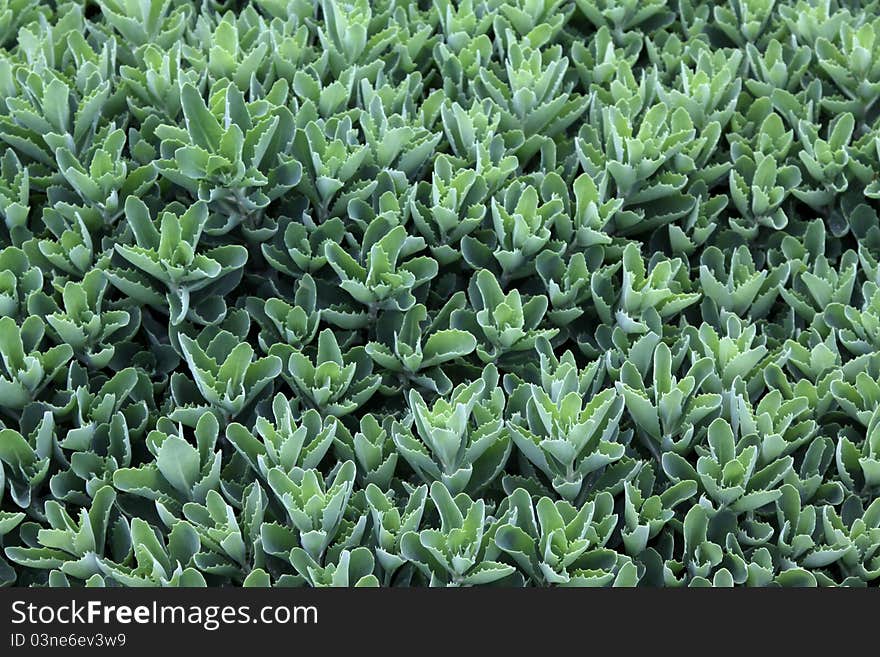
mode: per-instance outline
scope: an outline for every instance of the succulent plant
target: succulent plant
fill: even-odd
[[[0,542],[0,587],[412,587],[416,586],[875,587],[880,579],[880,253],[880,5],[872,0],[433,0],[429,3],[388,0],[0,0]]]

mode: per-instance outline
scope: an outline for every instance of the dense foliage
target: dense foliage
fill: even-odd
[[[539,586],[877,586],[880,574],[880,5],[876,0],[250,0],[0,0],[0,584],[23,586],[418,586],[518,585]]]

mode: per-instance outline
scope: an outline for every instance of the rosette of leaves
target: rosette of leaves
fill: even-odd
[[[448,327],[451,313],[465,307],[464,294],[455,294],[434,317],[429,317],[425,305],[417,304],[405,312],[388,312],[383,314],[383,320],[376,328],[377,340],[368,342],[365,349],[374,362],[386,372],[383,383],[383,391],[393,393],[406,386],[413,385],[440,394],[448,394],[452,388],[452,382],[441,365],[468,355],[476,348],[477,341],[469,332]]]
[[[378,173],[368,193],[363,198],[349,199],[346,210],[351,223],[351,233],[370,234],[369,241],[379,238],[396,226],[407,222],[406,202],[409,192],[406,186],[405,178],[398,170],[383,170]],[[351,237],[346,240],[352,246],[356,246],[356,242]],[[417,235],[414,241],[418,241]]]
[[[191,373],[192,381],[209,408],[226,422],[242,413],[282,371],[283,365],[281,358],[275,355],[254,359],[254,349],[249,343],[240,341],[239,337],[228,331],[222,330],[211,336],[200,336],[201,339],[194,339],[184,334],[179,335],[181,351]],[[181,407],[179,416],[189,416],[200,411],[191,404]],[[176,379],[182,386],[182,379]]]
[[[124,200],[131,195],[139,197],[154,185],[157,173],[152,163],[142,165],[130,171],[122,154],[126,144],[126,136],[123,130],[108,125],[95,135],[93,146],[78,156],[67,147],[56,147],[54,152],[59,173],[75,196],[70,196],[50,187],[49,194],[55,202],[65,201],[74,204],[80,204],[96,213],[104,224],[112,224],[123,214]]]
[[[846,350],[856,356],[872,354],[880,343],[880,287],[876,284],[869,281],[862,286],[862,294],[863,302],[861,308],[837,302],[832,302],[825,307],[823,316],[827,324],[836,330],[838,338]]]
[[[9,148],[0,160],[0,212],[5,230],[2,234],[4,243],[19,246],[31,235],[27,225],[30,208],[30,180],[27,167],[22,165],[14,150]]]
[[[388,118],[397,117],[413,126],[417,135],[412,146],[418,150],[422,147],[422,138],[432,132],[437,118],[437,111],[442,101],[442,94],[426,89],[423,70],[414,70],[419,66],[401,62],[391,67],[401,73],[397,76],[388,76],[378,75],[373,80],[368,74],[359,80],[363,106],[369,109],[376,100],[381,104],[382,110]],[[411,45],[412,49],[403,46],[398,51],[405,60],[415,50],[432,46],[438,39],[433,35],[434,29],[426,21],[427,15],[423,13],[413,13],[405,18],[399,13],[394,19],[398,27],[408,31],[412,35],[419,34]],[[424,99],[428,101],[426,105],[419,103]],[[428,133],[421,132],[422,126]],[[366,130],[371,129],[364,124]]]
[[[697,136],[692,120],[684,106],[670,111],[664,103],[655,104],[639,116],[637,110],[627,110],[622,102],[602,109],[594,125],[584,124],[576,140],[576,148],[587,172],[595,177],[606,175],[613,181],[617,197],[625,200],[623,210],[615,215],[613,225],[615,233],[626,235],[644,232],[680,218],[693,208],[694,200],[681,192],[688,181],[687,175],[697,167],[694,159],[707,144],[706,138]]]
[[[22,247],[32,264],[39,266],[47,271],[57,270],[60,279],[65,274],[76,280],[80,279],[95,266],[96,255],[99,251],[85,218],[94,218],[94,214],[85,209],[59,202],[51,208],[45,208],[42,219],[49,231],[39,237],[35,237],[24,242]]]
[[[302,175],[302,164],[292,155],[293,139],[296,128],[293,115],[285,105],[288,90],[285,83],[277,83],[260,101],[247,103],[242,92],[232,83],[215,84],[207,104],[195,86],[186,82],[181,88],[180,95],[185,127],[167,124],[156,127],[156,135],[162,139],[161,156],[156,165],[161,175],[203,201],[224,220],[212,219],[207,227],[209,232],[224,233],[243,222],[259,237],[263,211],[271,202],[298,184]]]
[[[691,210],[680,223],[669,223],[667,227],[671,251],[675,256],[691,255],[700,247],[707,243],[718,227],[718,217],[728,204],[729,200],[726,194],[710,194],[707,185],[702,181],[696,181],[689,189],[689,195],[695,199],[695,204]]]
[[[475,11],[473,0],[464,0],[458,6],[450,0],[438,0],[437,6],[440,30],[446,37],[454,42],[461,35],[472,35],[477,36],[486,34],[492,26],[493,15],[490,11],[483,14]]]
[[[772,155],[778,160],[785,161],[795,143],[795,131],[790,128],[803,118],[812,119],[815,115],[811,101],[815,101],[817,92],[814,85],[810,88],[811,94],[804,93],[801,97],[786,96],[779,90],[773,93],[776,103],[769,97],[755,99],[752,103],[733,114],[726,138],[730,145],[730,155],[733,162],[741,155],[747,155],[753,159],[756,152]],[[805,103],[806,107],[796,108],[791,103],[798,103],[798,98]]]
[[[560,389],[576,390],[584,397],[593,397],[605,387],[606,366],[598,359],[587,363],[584,367],[580,367],[574,353],[570,350],[565,351],[561,356],[557,356],[550,342],[545,337],[536,341],[537,362],[534,367],[522,370],[523,378],[512,373],[505,376],[504,387],[508,391],[509,409],[513,412],[523,412],[524,406],[531,397],[531,388],[523,383],[530,383],[541,386],[547,394],[556,395]]]
[[[837,38],[843,23],[851,21],[852,15],[848,9],[839,10],[830,3],[813,3],[806,0],[798,0],[791,5],[781,3],[777,6],[779,14],[786,26],[799,42],[804,43],[808,41],[811,45],[820,37],[825,37],[831,39]]]
[[[613,34],[620,38],[628,31],[637,28],[643,31],[650,31],[664,27],[674,20],[674,15],[662,0],[649,0],[645,2],[638,2],[634,0],[577,0],[576,4],[580,12],[597,28],[607,26],[611,29]]]
[[[862,119],[873,116],[872,109],[874,104],[880,96],[880,65],[878,29],[880,24],[877,20],[860,23],[843,20],[839,34],[821,36],[815,40],[814,47],[818,64],[824,70],[843,96],[823,99],[823,103],[833,112],[852,112]]]
[[[253,483],[244,491],[240,512],[228,504],[216,490],[209,491],[203,504],[192,502],[186,503],[182,509],[183,515],[198,535],[199,549],[193,556],[193,562],[200,572],[240,584],[254,568],[262,566],[262,557],[259,544],[260,532],[267,503],[266,495],[258,483]]]
[[[442,482],[454,496],[461,492],[475,493],[489,485],[501,472],[511,452],[512,444],[504,423],[504,394],[498,383],[498,371],[491,365],[486,367],[481,378],[467,385],[461,383],[447,397],[439,397],[430,408],[417,390],[411,390],[408,398],[410,415],[403,423],[395,422],[392,426],[392,437],[399,453],[425,483]]]
[[[396,30],[393,25],[376,33],[371,27],[373,13],[371,4],[365,0],[356,0],[350,3],[344,3],[337,0],[322,0],[320,4],[325,23],[316,29],[322,47],[328,53],[330,69],[337,75],[345,68],[354,64],[365,64],[379,58],[395,40]]]
[[[794,487],[784,487],[784,494],[777,504],[777,516],[785,531],[780,536],[776,546],[780,556],[785,563],[811,570],[821,586],[863,586],[880,577],[880,563],[876,541],[880,530],[879,505],[874,501],[865,509],[860,501],[854,497],[848,499],[839,512],[831,505],[818,506],[802,505]]]
[[[747,44],[757,43],[769,24],[775,5],[775,0],[729,0],[725,5],[716,6],[714,10],[715,26],[732,42],[739,47],[743,47]]]
[[[799,45],[780,41],[773,37],[767,43],[766,47],[760,49],[751,43],[746,45],[746,56],[755,77],[745,80],[745,86],[755,97],[770,96],[776,90],[783,90],[795,94],[801,87],[802,82],[808,74],[813,54],[811,47],[807,45]],[[780,6],[780,10],[788,9]]]
[[[698,488],[695,481],[682,481],[667,487],[659,494],[654,492],[656,480],[652,466],[646,466],[633,481],[627,481],[624,486],[624,510],[623,517],[624,525],[621,529],[621,536],[627,554],[635,556],[643,553],[649,544],[675,517],[675,507],[687,501],[695,495]]]
[[[510,152],[510,148],[519,141],[515,132],[502,134],[499,127],[501,115],[491,98],[485,98],[481,101],[474,98],[467,110],[458,101],[441,105],[440,112],[445,134],[454,155],[451,163],[463,169],[473,168],[478,176],[476,183],[481,192],[483,182],[487,189],[482,193],[495,194],[518,168],[518,157]],[[464,58],[474,55],[475,61],[466,63],[468,67],[473,64],[478,68],[478,61],[488,56],[484,49],[492,47],[487,40],[477,39],[471,42],[475,47],[474,52],[460,53]],[[446,84],[447,94],[454,99],[457,93]],[[460,75],[462,69],[458,69],[455,75]],[[444,179],[449,181],[449,176],[444,175]],[[443,44],[439,44],[441,54]],[[465,204],[462,209],[470,208]]]
[[[323,419],[317,411],[310,409],[300,415],[296,411],[296,404],[279,392],[272,400],[272,420],[261,415],[257,417],[253,431],[235,421],[226,428],[226,438],[246,461],[251,470],[265,481],[270,470],[276,467],[289,476],[303,470],[314,469],[320,464],[335,439],[338,424],[334,417]]]
[[[775,363],[768,363],[765,372],[765,378],[771,387],[780,391],[786,400],[799,396],[807,398],[814,415],[821,417],[834,408],[836,403],[831,391],[831,383],[835,380],[843,378],[846,370],[858,369],[859,361],[850,361],[842,368],[842,360],[833,332],[823,341],[817,333],[806,332],[799,336],[799,341],[787,340],[784,344],[779,360]],[[795,379],[794,386],[788,378]]]
[[[219,423],[212,413],[204,412],[192,432],[196,444],[191,442],[183,425],[175,425],[173,421],[166,417],[159,418],[154,429],[147,434],[145,445],[154,459],[136,467],[120,468],[113,473],[113,485],[118,491],[155,502],[156,506],[164,507],[165,513],[174,515],[188,502],[205,503],[209,491],[217,489],[220,483],[221,469],[221,452],[217,443],[219,432]]]
[[[602,25],[588,42],[572,42],[571,59],[583,86],[588,88],[593,84],[607,86],[624,66],[631,70],[636,63],[643,46],[643,42],[629,37],[623,47],[617,45],[611,31],[607,25]]]
[[[741,541],[733,532],[728,532],[724,541],[723,567],[716,573],[711,582],[704,578],[697,576],[691,581],[690,586],[713,587],[749,586],[754,587],[817,587],[819,578],[812,572],[800,567],[777,567],[772,548],[764,545],[750,550],[746,540]],[[745,549],[741,543],[746,543]]]
[[[856,432],[842,431],[838,438],[836,456],[838,472],[842,480],[849,490],[857,491],[863,488],[872,490],[880,486],[880,414],[877,410],[880,406],[880,386],[874,377],[863,371],[858,373],[853,383],[845,380],[836,380],[831,383],[831,391],[843,411],[858,423],[859,428]]]
[[[846,488],[842,482],[834,479],[831,475],[835,468],[835,461],[836,443],[830,438],[826,436],[820,436],[813,439],[804,451],[802,459],[785,478],[785,482],[795,487],[799,495],[805,502],[838,504],[844,499]]]
[[[0,318],[0,355],[3,367],[0,371],[0,396],[3,400],[3,411],[7,414],[12,413],[16,415],[28,404],[36,399],[46,387],[52,383],[60,371],[73,357],[73,348],[65,343],[44,350],[40,348],[45,332],[45,323],[37,316],[31,315],[19,326],[12,317],[7,316]]]
[[[849,145],[855,126],[855,120],[852,114],[848,112],[837,116],[828,126],[826,139],[821,138],[818,126],[802,119],[798,124],[799,142],[803,148],[798,154],[808,178],[814,184],[808,189],[796,188],[792,193],[818,212],[834,202],[835,198],[847,189],[851,178],[862,177],[863,172],[858,165],[858,160],[850,160]],[[871,174],[868,168],[864,182],[870,182]]]
[[[254,6],[246,6],[235,14],[226,11],[223,15],[204,12],[197,17],[195,27],[192,32],[192,40],[197,46],[185,45],[184,54],[194,69],[207,72],[211,83],[221,79],[229,80],[242,91],[258,90],[265,94],[279,77],[290,80],[296,70],[312,59],[313,53],[308,46],[308,29],[301,21],[273,21],[260,14]]]
[[[414,225],[425,240],[432,255],[441,265],[448,265],[460,259],[461,255],[458,245],[465,236],[479,228],[486,213],[485,199],[488,193],[488,184],[476,170],[469,168],[455,168],[452,159],[441,153],[435,160],[431,180],[418,183],[410,200],[410,209]]]
[[[825,316],[838,313],[838,309],[849,304],[852,299],[857,277],[857,254],[849,249],[839,258],[837,268],[833,267],[824,254],[817,256],[810,268],[805,264],[795,271],[791,285],[780,290],[783,299],[806,321],[811,321],[817,313],[825,311]]]
[[[428,256],[412,256],[426,247],[423,238],[410,236],[402,225],[388,226],[384,220],[378,218],[366,231],[361,247],[359,260],[355,259],[338,244],[330,241],[325,242],[325,257],[340,279],[340,286],[357,302],[367,308],[371,319],[381,310],[407,311],[416,303],[415,291],[436,276],[438,269],[437,262]]]
[[[485,585],[500,582],[517,571],[513,566],[496,561],[500,551],[494,544],[493,538],[498,525],[487,513],[485,502],[481,499],[473,500],[464,493],[453,497],[443,483],[435,482],[430,487],[430,497],[439,515],[440,523],[439,529],[431,525],[419,531],[407,531],[400,539],[401,554],[415,565],[431,586],[455,587]]]
[[[473,268],[501,266],[501,281],[505,283],[534,274],[534,258],[544,250],[562,251],[562,243],[550,243],[551,228],[564,209],[562,200],[555,196],[548,200],[541,199],[535,186],[514,182],[506,187],[501,198],[493,197],[491,204],[491,213],[494,231],[494,249],[490,249],[469,235],[462,240],[462,255]]]
[[[38,295],[29,298],[28,306],[31,311],[42,316],[48,325],[50,332],[57,342],[68,345],[73,349],[75,357],[86,366],[100,369],[108,366],[121,364],[120,358],[114,359],[118,345],[126,343],[131,340],[140,327],[141,313],[137,306],[113,308],[114,304],[105,301],[108,283],[107,278],[100,269],[91,269],[80,282],[72,281],[65,283],[61,293],[61,306],[50,296]]]
[[[104,559],[99,564],[104,577],[109,581],[128,587],[207,587],[205,577],[194,567],[193,558],[200,550],[200,536],[188,522],[178,520],[166,535],[161,534],[143,519],[135,517],[119,531],[122,538],[117,540],[125,545],[127,551],[115,560]]]
[[[522,143],[513,152],[525,162],[538,151],[541,144],[561,133],[579,118],[588,109],[587,99],[563,85],[570,60],[563,55],[561,45],[557,44],[541,48],[528,37],[518,40],[508,31],[504,52],[504,80],[489,67],[481,68],[475,86],[478,98],[491,98],[500,112],[499,129],[504,132],[515,130],[522,134]]]
[[[31,264],[26,254],[18,247],[8,247],[0,251],[0,315],[22,321],[28,313],[27,307],[30,295],[43,289],[44,275],[40,268]]]
[[[731,573],[721,565],[724,555],[724,551],[722,546],[709,538],[709,512],[702,505],[693,505],[685,515],[682,528],[683,542],[681,559],[670,558],[663,562],[661,576],[665,586],[669,587],[686,586],[733,586]],[[712,581],[707,578],[713,576]]]
[[[352,434],[341,422],[336,425],[336,434],[334,438],[334,452],[340,461],[352,460],[356,463],[358,471],[357,475],[358,483],[365,488],[371,484],[385,491],[390,490],[399,457],[396,447],[392,438],[392,425],[395,420],[392,415],[387,415],[380,421],[370,412],[360,418],[359,429]]]
[[[831,549],[827,545],[823,546],[823,521],[831,518],[824,517],[824,507],[803,504],[796,488],[789,485],[781,487],[782,494],[776,504],[776,513],[781,529],[776,541],[775,547],[782,562],[792,567],[826,566],[838,559],[845,550]]]
[[[352,413],[368,401],[381,385],[381,375],[373,373],[373,361],[363,347],[353,347],[343,354],[333,331],[325,328],[319,335],[317,349],[313,360],[303,352],[282,348],[278,345],[269,351],[282,357],[283,363],[281,374],[291,387],[301,395],[302,401],[322,414],[340,417]]]
[[[57,452],[54,417],[48,409],[41,415],[31,412],[22,418],[21,427],[25,434],[11,428],[3,428],[0,432],[0,480],[12,500],[19,508],[28,509],[39,497],[44,483],[47,479],[51,465]]]
[[[111,80],[103,79],[99,71],[87,81],[74,80],[55,72],[52,64],[35,69],[27,66],[21,61],[7,60],[6,69],[5,97],[0,118],[0,138],[16,151],[18,155],[48,167],[60,166],[55,157],[56,149],[69,149],[75,156],[84,153],[92,146],[95,135],[106,124],[100,120],[102,108],[108,101],[111,90]],[[60,33],[70,39],[71,46],[78,40],[70,34],[83,30],[81,12],[78,18],[71,12],[67,14],[81,25],[58,26]],[[82,88],[75,86],[72,90],[69,82],[83,82]],[[86,49],[94,57],[92,49],[86,45]],[[35,39],[40,40],[40,35],[32,33]],[[85,55],[80,48],[78,54]],[[43,187],[49,181],[43,180]]]
[[[361,515],[353,522],[345,518],[354,484],[356,468],[354,462],[348,461],[337,467],[327,480],[319,471],[312,469],[293,472],[293,479],[278,467],[270,469],[268,477],[269,486],[286,512],[297,535],[294,544],[287,549],[287,556],[292,564],[300,573],[307,568],[334,563],[343,550],[360,545],[366,526],[367,516]],[[263,543],[269,553],[272,540],[264,536]]]
[[[534,4],[527,0],[514,0],[513,2],[498,6],[498,12],[505,20],[507,24],[514,28],[519,35],[528,36],[537,28],[544,28],[554,35],[565,24],[574,10],[574,5],[564,4],[564,0],[540,0]]]
[[[245,303],[245,307],[261,329],[257,339],[261,349],[268,354],[272,346],[279,343],[295,349],[301,349],[312,342],[317,334],[321,316],[321,310],[317,308],[317,290],[315,282],[310,275],[306,274],[296,284],[292,306],[282,298],[274,297],[266,299],[258,297],[249,297]]]
[[[380,169],[391,168],[401,171],[409,177],[414,176],[422,167],[434,151],[443,134],[431,131],[422,124],[423,118],[418,115],[410,117],[400,113],[394,113],[389,116],[379,93],[371,94],[368,91],[365,95],[365,111],[361,115],[361,125],[368,145],[371,150],[371,161]],[[367,88],[364,79],[361,86],[362,94]]]
[[[297,97],[302,101],[302,108],[312,116],[316,114],[325,119],[334,117],[345,110],[349,105],[356,91],[356,83],[358,76],[365,74],[355,66],[344,69],[334,78],[327,78],[327,61],[326,57],[296,69],[293,75],[293,83],[292,88]]]
[[[341,550],[336,562],[321,566],[303,551],[294,552],[291,558],[294,565],[302,578],[312,587],[343,587],[347,588],[378,587],[380,583],[374,573],[375,565],[375,559],[373,554],[367,547],[357,547],[351,550],[347,549]]]
[[[496,529],[494,543],[538,586],[572,586],[576,587],[635,586],[639,578],[636,565],[629,559],[605,547],[617,524],[618,518],[614,511],[613,497],[605,492],[578,508],[563,500],[554,501],[546,496],[534,501],[524,489],[518,488],[504,501],[508,509],[504,523]]]
[[[407,576],[407,559],[401,555],[401,539],[407,532],[418,532],[422,521],[428,496],[428,487],[424,484],[417,487],[407,496],[405,505],[401,508],[400,503],[391,492],[385,493],[373,483],[366,485],[365,495],[372,519],[372,539],[377,563],[381,569],[383,586],[389,586]]]
[[[292,145],[292,152],[303,167],[302,177],[296,188],[309,199],[316,211],[318,220],[322,222],[344,210],[350,200],[365,198],[371,194],[376,185],[376,180],[361,180],[362,170],[369,164],[370,148],[362,142],[350,116],[334,116],[326,120],[312,121],[297,130]]]
[[[710,424],[707,434],[708,449],[700,445],[695,448],[699,455],[695,468],[674,452],[667,452],[662,455],[663,470],[673,482],[694,481],[699,485],[700,489],[717,509],[729,509],[737,513],[753,511],[777,500],[781,494],[779,486],[786,474],[791,471],[794,462],[791,456],[781,457],[760,468],[759,464],[760,449],[746,436],[736,441],[733,430],[727,420],[718,417]]]
[[[126,202],[126,218],[135,240],[135,244],[116,244],[117,255],[136,269],[113,267],[106,271],[106,276],[115,287],[138,302],[169,314],[173,325],[180,325],[186,318],[202,323],[212,323],[222,320],[227,312],[223,292],[234,286],[247,259],[247,250],[240,245],[228,244],[200,250],[200,241],[209,216],[207,204],[199,201],[185,210],[178,204],[172,204],[155,220],[151,219],[149,210],[143,202],[130,196]],[[193,292],[199,292],[198,300],[192,301]]]
[[[593,296],[600,317],[606,323],[615,323],[627,333],[645,333],[649,331],[661,334],[663,322],[667,321],[701,299],[699,292],[689,292],[690,282],[682,260],[677,258],[667,259],[654,255],[646,265],[635,243],[630,243],[624,248],[621,263],[622,278],[619,295],[615,302],[609,304],[609,292],[599,280],[592,281]]]
[[[624,409],[624,399],[613,389],[606,389],[588,398],[582,393],[575,377],[565,377],[549,390],[535,384],[526,384],[531,393],[520,410],[516,410],[507,424],[513,441],[522,456],[549,479],[554,490],[569,502],[578,503],[590,493],[592,485],[606,467],[622,459],[625,452],[625,445],[616,441],[619,431],[619,421]]]
[[[601,176],[597,183],[588,172],[577,177],[571,186],[576,200],[574,210],[569,214],[563,213],[555,218],[553,223],[554,233],[563,241],[569,245],[584,249],[598,245],[611,244],[612,239],[608,232],[612,229],[608,226],[623,206],[623,200],[616,198],[609,198],[608,189],[609,176]],[[539,255],[538,258],[547,258],[548,256]]]
[[[780,230],[788,223],[788,218],[781,206],[787,195],[801,183],[801,175],[799,169],[793,165],[782,165],[770,155],[757,153],[754,161],[746,155],[738,158],[730,175],[730,191],[733,202],[742,217],[742,221],[731,219],[732,223],[743,236],[748,239],[756,237],[760,226]]]
[[[706,390],[723,396],[737,386],[744,384],[751,398],[765,387],[761,365],[770,350],[765,346],[766,336],[758,336],[756,325],[744,322],[732,313],[722,311],[719,318],[720,330],[704,322],[700,327],[688,326],[685,332],[696,355],[710,358],[714,370],[711,376],[707,378],[705,385]]]
[[[139,49],[137,66],[121,65],[119,69],[119,75],[125,87],[127,105],[134,116],[148,125],[150,121],[157,121],[159,117],[167,121],[176,121],[181,112],[181,98],[180,89],[183,83],[198,84],[198,70],[188,69],[183,65],[181,57],[181,44],[175,43],[166,49],[153,44],[149,44]]]
[[[822,550],[826,555],[828,551],[841,552],[840,557],[836,562],[846,583],[847,579],[857,579],[868,583],[876,581],[880,574],[880,502],[875,498],[863,512],[862,503],[857,499],[852,499],[843,505],[840,515],[829,505],[824,506],[825,514],[824,525],[826,542],[829,546],[829,550]]]
[[[39,0],[3,0],[0,4],[0,46],[7,48],[11,46],[17,35],[19,28],[41,17],[47,17],[51,15],[51,9],[47,7],[41,7]]]
[[[649,449],[656,454],[669,451],[681,454],[689,453],[695,441],[699,441],[705,431],[704,420],[712,417],[721,406],[722,399],[720,394],[703,391],[703,384],[712,372],[712,360],[708,357],[696,359],[680,379],[677,374],[685,354],[682,349],[675,359],[671,350],[663,341],[654,348],[651,386],[644,386],[648,381],[631,361],[626,361],[620,369],[619,379],[615,384],[623,398],[628,412],[639,433],[648,443],[655,444]]]
[[[54,474],[50,483],[53,496],[59,500],[88,505],[92,496],[103,486],[112,484],[112,474],[121,467],[130,467],[133,456],[132,442],[141,440],[148,425],[152,403],[152,385],[145,374],[132,367],[121,370],[108,379],[89,380],[85,370],[71,366],[68,377],[68,388],[72,391],[67,402],[54,408],[53,415],[66,429],[65,435],[58,440],[59,447],[72,452],[65,459],[65,468]]]
[[[175,44],[187,28],[189,15],[192,10],[189,6],[161,0],[100,0],[101,13],[110,27],[120,35],[122,43],[135,50],[148,44],[153,44],[166,50]]]
[[[684,66],[680,66],[679,79],[670,89],[663,85],[657,85],[658,98],[673,108],[682,107],[688,111],[704,143],[695,152],[693,144],[687,151],[689,156],[700,155],[693,160],[696,166],[705,170],[694,173],[697,178],[710,184],[718,180],[729,168],[729,163],[717,162],[717,153],[713,153],[724,130],[733,116],[742,86],[739,70],[742,62],[742,55],[739,51],[713,50],[704,46],[702,42],[697,41],[683,54]],[[671,48],[664,48],[664,57],[675,57]]]
[[[720,249],[713,246],[707,247],[700,256],[699,278],[704,297],[704,303],[712,302],[718,310],[730,311],[741,317],[747,315],[754,319],[763,318],[769,313],[780,292],[784,293],[784,286],[788,279],[790,270],[790,263],[783,263],[760,270],[756,269],[753,256],[747,246],[743,245],[733,251],[728,260]]]
[[[751,549],[755,539],[743,539],[741,532],[730,531],[728,526],[716,521],[717,517],[704,506],[698,504],[691,507],[685,516],[681,531],[683,539],[681,553],[671,554],[660,564],[652,558],[648,561],[651,573],[645,575],[669,587],[731,587],[739,585],[752,586],[816,586],[816,579],[810,572],[798,567],[780,567],[771,550],[764,546]],[[657,554],[655,550],[649,548],[648,554]],[[745,550],[741,543],[747,544]]]
[[[505,294],[496,278],[489,270],[482,269],[472,279],[468,290],[471,308],[454,310],[450,319],[453,328],[469,332],[479,340],[476,349],[477,356],[485,363],[497,362],[503,357],[522,357],[534,347],[536,341],[541,337],[552,338],[559,330],[538,328],[547,310],[548,302],[544,295],[535,295],[524,302],[518,288]]]
[[[545,287],[550,306],[546,315],[549,322],[561,328],[568,326],[585,313],[585,307],[592,296],[591,282],[592,276],[600,267],[603,254],[597,249],[590,252],[590,263],[584,253],[574,253],[567,261],[557,254],[545,250],[537,257],[535,265],[537,272]]]
[[[758,465],[762,466],[772,463],[782,457],[794,453],[813,439],[819,431],[819,424],[812,418],[810,399],[801,396],[785,399],[780,390],[771,390],[765,394],[754,408],[743,396],[738,395],[737,416],[740,431],[743,436],[755,436],[759,451]]]
[[[89,508],[80,507],[78,515],[75,519],[63,505],[54,500],[48,500],[45,505],[45,516],[48,527],[42,527],[33,532],[32,544],[6,547],[5,551],[7,558],[20,565],[42,570],[57,569],[66,575],[83,581],[101,573],[100,563],[104,557],[117,493],[109,486],[105,486],[96,493]]]
[[[263,256],[272,268],[291,277],[298,278],[307,273],[314,274],[328,263],[325,255],[324,242],[329,241],[340,244],[346,234],[346,228],[341,219],[335,217],[316,225],[308,214],[303,214],[300,222],[287,217],[279,217],[279,223],[285,229],[277,231],[272,241],[262,242],[261,247]]]

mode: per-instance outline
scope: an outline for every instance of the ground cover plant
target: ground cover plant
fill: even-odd
[[[20,586],[878,586],[880,565],[880,2],[852,0],[316,0],[0,0],[0,584]]]

